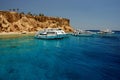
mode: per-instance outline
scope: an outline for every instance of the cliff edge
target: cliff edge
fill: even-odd
[[[35,16],[31,14],[27,14],[14,12],[6,11],[0,11],[0,33],[3,32],[35,32],[42,29],[47,28],[60,28],[64,30],[66,32],[72,32],[73,30],[73,29],[70,25],[70,20],[65,18],[54,17],[50,17],[41,15],[39,16],[37,15]]]

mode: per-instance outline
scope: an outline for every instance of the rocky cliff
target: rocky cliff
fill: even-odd
[[[66,32],[72,32],[73,30],[74,29],[70,26],[70,22],[69,19],[56,17],[40,16],[36,15],[38,16],[35,16],[28,14],[14,12],[4,11],[0,11],[0,32],[25,32],[23,31],[28,32],[35,32],[44,28],[60,28],[62,29]]]

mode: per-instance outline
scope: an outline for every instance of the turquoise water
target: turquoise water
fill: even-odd
[[[95,37],[79,37],[71,36],[67,38],[55,40],[44,40],[36,39],[32,36],[8,39],[0,39],[0,80],[120,80],[120,32],[118,32],[112,37],[103,37],[99,36]]]

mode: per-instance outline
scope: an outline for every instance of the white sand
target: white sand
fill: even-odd
[[[0,38],[12,38],[24,36],[34,36],[35,34],[35,32],[28,32],[24,33],[18,32],[3,32],[1,33],[0,34]]]

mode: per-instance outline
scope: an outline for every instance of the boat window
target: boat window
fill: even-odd
[[[55,34],[55,32],[47,32],[47,34]]]
[[[42,33],[39,35],[45,35],[47,34],[42,34]]]
[[[62,29],[57,29],[60,30]]]

